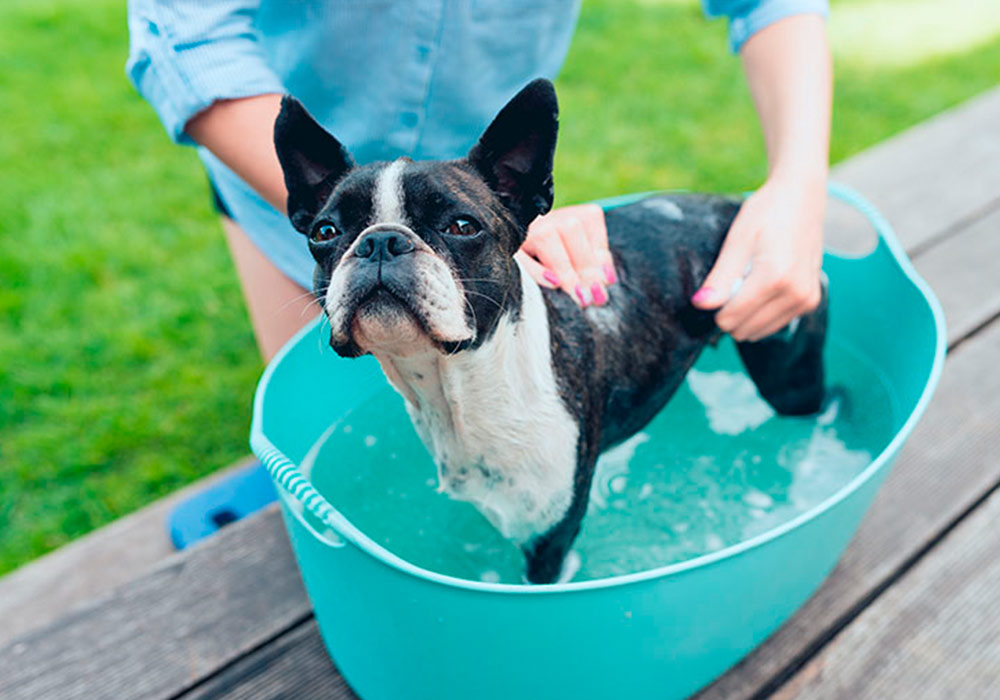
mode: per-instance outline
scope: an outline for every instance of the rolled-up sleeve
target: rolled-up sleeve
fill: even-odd
[[[254,24],[259,0],[128,0],[128,15],[130,46],[126,73],[137,90],[154,108],[171,138],[178,143],[194,143],[185,132],[186,123],[195,115],[217,100],[284,91],[280,80],[269,67]]]
[[[787,17],[803,14],[817,14],[827,18],[829,11],[828,0],[703,0],[703,6],[706,14],[710,17],[727,16],[729,20],[729,46],[735,54],[752,35],[777,21]]]

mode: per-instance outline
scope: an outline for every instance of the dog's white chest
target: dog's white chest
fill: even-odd
[[[407,400],[407,407],[417,431],[438,465],[439,488],[455,499],[471,502],[506,537],[520,544],[548,530],[562,519],[572,500],[573,480],[577,462],[578,424],[565,408],[557,389],[551,360],[547,319],[538,287],[525,283],[521,318],[515,324],[504,318],[492,337],[479,348],[449,357],[434,354],[382,363],[390,380]]]

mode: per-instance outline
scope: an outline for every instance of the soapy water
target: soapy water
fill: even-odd
[[[717,551],[768,531],[819,505],[861,473],[894,435],[897,408],[878,371],[850,349],[830,341],[827,353],[828,398],[820,414],[808,417],[779,417],[760,397],[742,369],[732,343],[728,339],[705,351],[667,407],[640,432],[603,454],[597,465],[587,516],[573,548],[579,567],[572,580],[589,580],[647,570]],[[519,549],[497,533],[472,505],[437,492],[437,470],[412,427],[400,397],[388,385],[361,402],[320,437],[301,466],[316,487],[358,529],[396,555],[422,568],[462,578],[492,582],[523,583],[524,559]]]

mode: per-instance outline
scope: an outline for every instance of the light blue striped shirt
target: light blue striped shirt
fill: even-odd
[[[554,78],[566,55],[579,12],[579,0],[129,0],[130,53],[126,71],[139,92],[153,105],[171,138],[180,143],[193,143],[184,130],[188,120],[216,100],[274,92],[294,94],[362,163],[408,155],[414,158],[455,158],[465,153],[501,106],[531,79],[540,76]],[[198,152],[227,207],[257,246],[290,278],[309,288],[314,264],[305,245],[284,216],[267,204],[244,182],[203,147]],[[707,15],[730,17],[730,47],[735,51],[755,32],[783,17],[804,13],[827,13],[827,0],[703,0]]]

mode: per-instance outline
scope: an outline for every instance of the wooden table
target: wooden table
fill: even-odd
[[[835,169],[834,177],[867,194],[894,224],[919,269],[940,296],[948,320],[949,354],[939,391],[842,561],[819,592],[786,624],[750,656],[697,696],[701,700],[760,698],[1000,698],[1000,493],[1000,332],[1000,90],[994,90],[856,156]],[[232,526],[204,544],[169,558],[159,568],[0,650],[0,696],[3,700],[170,698],[354,698],[325,653],[277,512],[272,509]]]

